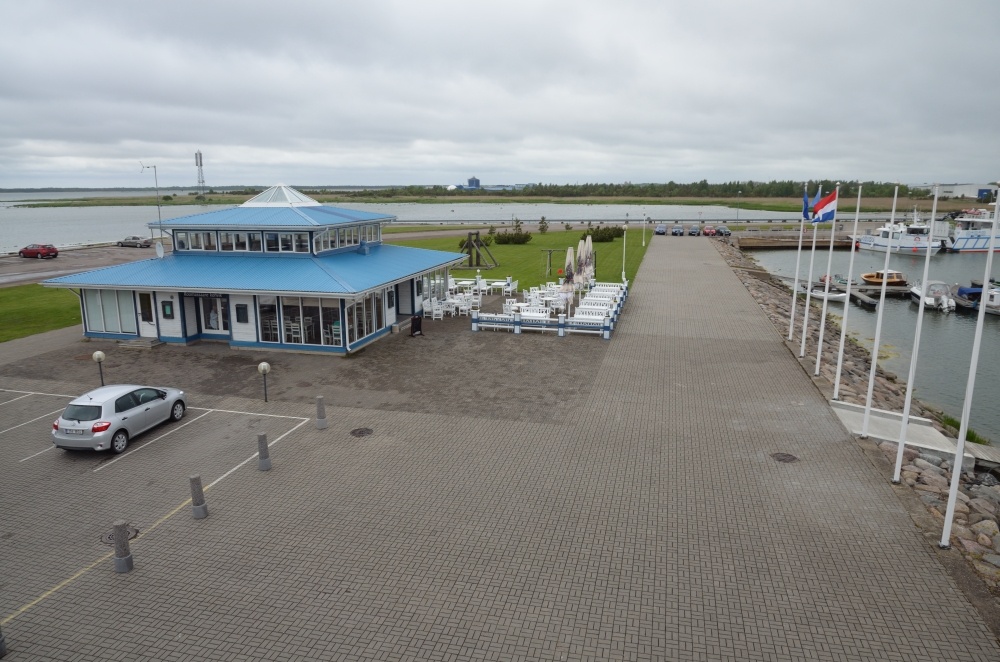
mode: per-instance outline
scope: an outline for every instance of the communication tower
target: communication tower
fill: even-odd
[[[197,167],[198,171],[198,186],[201,194],[204,195],[205,189],[205,183],[203,174],[202,161],[202,154],[199,149],[195,155],[195,163]]]

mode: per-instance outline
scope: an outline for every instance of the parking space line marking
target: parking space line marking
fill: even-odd
[[[180,425],[167,432],[132,450],[121,454],[106,463],[102,464],[92,471],[96,472],[149,446],[167,436],[208,415],[213,410],[209,410],[203,414]]]
[[[14,393],[23,393],[27,395],[37,395],[48,396],[73,399],[80,396],[60,394],[26,391],[17,390],[9,389],[4,389],[0,388],[0,391]]]
[[[0,431],[0,434],[2,434],[15,429],[52,415],[59,412],[63,411],[64,407],[54,411],[40,416],[20,424],[14,426],[5,430]]]
[[[253,455],[234,467],[204,488],[207,490],[227,477],[231,474],[251,461],[258,457],[259,453],[254,453]],[[303,418],[297,425],[268,444],[268,448],[274,445],[306,423],[311,419]],[[295,417],[286,417],[289,418],[297,418]]]
[[[110,552],[81,569],[71,576],[44,592],[33,600],[19,607],[8,615],[0,620],[0,626],[6,625],[20,615],[32,608],[96,567],[114,556],[114,552]],[[152,524],[148,529],[139,533],[133,544],[136,543],[193,502],[189,498]],[[275,416],[283,418],[301,419],[299,423],[268,444],[268,448],[273,446],[312,419],[307,418],[287,416]],[[231,469],[205,487],[205,491],[211,488],[258,456],[258,452],[254,454]],[[188,422],[193,422],[213,411],[225,411],[223,410],[208,410],[205,414]],[[252,415],[256,415],[248,412],[231,412]]]
[[[310,420],[306,417],[283,415],[267,414],[256,412],[252,412],[233,410],[214,409],[194,407],[190,407],[191,410],[196,410],[213,411],[221,413],[229,413],[254,416],[261,416],[279,418],[287,418],[297,420]]]
[[[0,403],[0,405],[4,405],[17,400],[28,397],[33,394],[29,393],[28,393],[14,398],[10,400]]]
[[[30,456],[24,458],[18,461],[20,463],[33,458],[44,453],[57,448],[53,445],[52,445]]]

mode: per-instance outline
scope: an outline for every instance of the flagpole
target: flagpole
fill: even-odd
[[[929,234],[926,250],[925,261],[922,278],[921,293],[910,364],[906,387],[905,397],[900,429],[897,446],[897,453],[895,467],[892,482],[896,484],[900,483],[901,470],[912,399],[912,393],[918,357],[924,311],[925,311],[932,241]],[[932,227],[936,216],[939,190],[939,186],[935,183],[934,190],[934,197],[931,215]]]
[[[878,306],[876,328],[872,353],[869,378],[861,437],[866,440],[868,436],[868,427],[872,405],[872,400],[877,366],[880,337],[887,287],[888,268],[892,245],[892,233],[890,229],[888,238],[880,291],[880,298]],[[899,185],[897,184],[895,188],[889,226],[894,225]]]
[[[859,189],[853,228],[851,252],[847,277],[847,283],[846,288],[847,298],[845,303],[844,314],[841,324],[841,332],[838,353],[838,359],[834,383],[833,400],[839,400],[839,388],[842,368],[848,316],[850,308],[850,303],[851,285],[853,277],[853,267],[856,250],[857,237],[860,209],[861,194],[863,186],[859,184]]]
[[[832,266],[832,259],[835,240],[836,218],[836,207],[834,207],[834,214],[831,220],[831,230],[826,277],[826,282],[824,288],[824,298],[822,308],[822,314],[817,347],[816,362],[814,372],[814,376],[820,375],[820,364],[821,360],[826,319],[828,307],[828,298],[832,277],[830,273]],[[838,181],[835,191],[835,206],[839,200],[839,192],[840,184]],[[845,302],[845,309],[848,304]]]
[[[802,242],[804,231],[804,223],[808,216],[808,206],[807,183],[804,183],[803,204],[803,211],[798,236],[798,248],[796,258],[789,323],[789,327],[787,341],[793,341],[794,326],[798,289],[798,280],[802,247]]]
[[[799,358],[805,357],[806,338],[810,308],[813,267],[816,247],[818,223],[814,220],[813,223],[813,232],[812,243],[808,275],[806,283],[806,299],[804,305],[804,309],[802,327],[802,333]]]
[[[949,495],[943,531],[939,547],[945,549],[950,548],[950,537],[964,456],[964,450],[968,428],[982,335],[986,306],[990,284],[992,264],[995,249],[996,233],[1000,211],[1000,198],[994,209],[983,282],[984,287],[983,296],[980,300],[978,315],[960,428],[953,466]]]

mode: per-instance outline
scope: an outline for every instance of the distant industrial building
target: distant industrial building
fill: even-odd
[[[995,196],[998,186],[994,184],[939,184],[939,193],[940,197],[945,198],[971,199],[983,202],[988,202]],[[922,185],[913,185],[909,187],[914,190],[926,190],[930,195],[933,191],[933,185],[929,184]]]

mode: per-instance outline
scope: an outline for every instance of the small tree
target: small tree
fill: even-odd
[[[540,234],[545,234],[548,230],[549,225],[545,217],[543,215],[539,222],[538,229]]]
[[[571,231],[573,228],[572,224],[570,223],[565,223],[565,228],[567,231]]]

